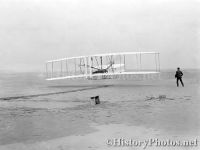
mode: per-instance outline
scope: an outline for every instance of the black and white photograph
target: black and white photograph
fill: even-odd
[[[200,13],[200,0],[0,0],[0,150],[200,150]]]

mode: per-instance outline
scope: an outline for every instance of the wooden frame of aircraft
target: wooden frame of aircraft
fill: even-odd
[[[46,80],[72,79],[80,78],[93,79],[106,79],[115,77],[119,77],[122,75],[146,74],[156,74],[160,72],[160,66],[159,53],[157,52],[122,52],[120,53],[110,53],[93,55],[83,56],[65,58],[47,61],[46,64]],[[145,55],[150,55],[155,58],[154,59],[154,69],[143,68],[142,65],[142,57]],[[134,66],[134,68],[130,67]],[[134,62],[130,62],[133,61],[134,59]],[[129,62],[128,60],[129,57]]]

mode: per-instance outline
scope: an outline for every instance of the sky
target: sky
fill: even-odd
[[[46,60],[75,56],[114,52],[139,51],[153,51],[160,52],[161,69],[176,69],[177,67],[186,68],[200,68],[200,20],[200,0],[0,0],[0,70],[25,71],[40,71],[44,70],[44,64]]]

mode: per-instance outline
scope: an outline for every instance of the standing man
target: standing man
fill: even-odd
[[[184,82],[183,84],[182,78],[183,74],[179,67],[178,66],[175,76],[176,80],[177,78],[176,84],[177,82],[177,88],[179,85],[179,79],[181,83],[184,88]]]

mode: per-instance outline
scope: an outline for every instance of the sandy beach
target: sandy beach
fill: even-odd
[[[62,84],[47,84],[42,78],[38,81],[31,84],[26,81],[17,81],[13,88],[21,83],[21,91],[15,92],[9,90],[2,92],[0,103],[0,150],[80,150],[125,149],[171,149],[175,150],[180,149],[200,149],[199,145],[195,147],[195,140],[200,140],[200,117],[199,112],[200,104],[199,100],[200,96],[199,82],[199,78],[189,78],[186,73],[185,83],[185,87],[176,87],[174,79],[165,77],[163,79],[155,80],[136,81],[132,80],[115,80],[93,81],[84,81],[83,83],[74,81],[67,85],[67,81]],[[152,139],[157,139],[163,141],[170,139],[176,141],[194,141],[192,146],[156,146],[156,142],[145,147],[145,144],[138,145],[138,142]],[[132,139],[135,145],[127,145],[114,145],[113,139],[124,141]],[[91,105],[90,100],[90,96],[100,95],[101,104],[97,105]],[[166,95],[165,99],[159,99],[159,95]],[[40,85],[38,88],[36,85]]]

